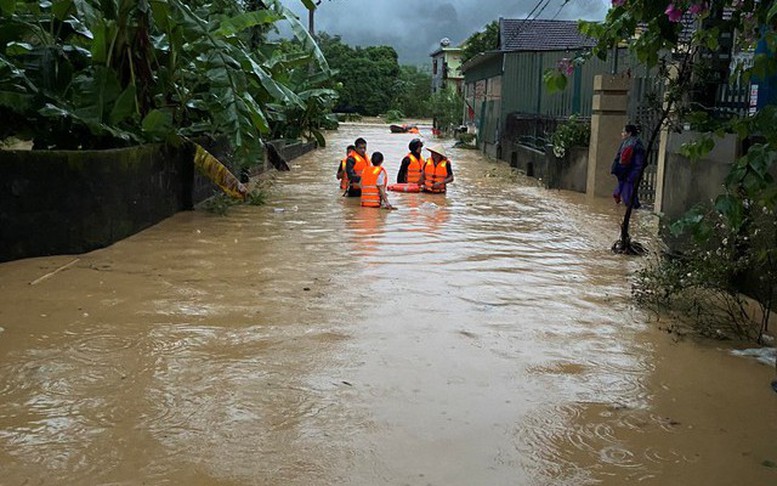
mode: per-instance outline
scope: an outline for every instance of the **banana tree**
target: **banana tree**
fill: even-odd
[[[272,44],[257,42],[257,34],[271,29],[278,21],[289,21],[301,45],[317,63],[317,73],[325,77],[330,73],[324,57],[297,19],[279,1],[264,1],[249,12],[243,3],[225,2],[221,5],[175,0],[89,0],[19,1],[1,0],[0,9],[0,115],[7,119],[23,121],[0,132],[0,136],[15,135],[34,139],[37,148],[85,148],[115,146],[204,135],[226,137],[233,148],[238,166],[252,165],[262,157],[262,138],[271,132],[271,105],[305,113],[310,94],[301,97],[283,82],[284,73],[272,69]]]

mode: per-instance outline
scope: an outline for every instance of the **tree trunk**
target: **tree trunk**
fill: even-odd
[[[626,211],[621,226],[620,239],[613,244],[612,251],[616,253],[632,255],[643,255],[646,251],[642,244],[632,241],[629,232],[631,215],[633,210],[633,206],[637,199],[640,185],[647,166],[647,162],[654,149],[655,143],[669,116],[673,112],[675,105],[680,98],[676,90],[668,89],[664,99],[659,119],[651,134],[648,144],[645,150],[645,161],[635,181],[635,185],[630,199],[627,203]],[[678,86],[683,86],[688,83],[692,72],[692,63],[697,54],[697,49],[686,52],[684,58],[679,65],[677,76],[672,82]]]

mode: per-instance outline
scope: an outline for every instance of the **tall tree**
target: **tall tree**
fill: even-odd
[[[463,49],[462,62],[466,62],[481,53],[491,51],[498,49],[499,31],[499,21],[493,21],[484,27],[484,29],[470,36],[462,45]]]
[[[338,83],[339,102],[335,109],[339,111],[359,113],[372,116],[384,113],[392,108],[392,103],[400,89],[398,81],[400,74],[397,52],[390,46],[351,47],[343,43],[339,36],[330,36],[322,32],[318,37],[319,44],[331,67],[337,70],[336,79]]]
[[[417,66],[410,66],[404,65],[400,67],[400,77],[397,83],[397,93],[392,105],[397,110],[407,117],[425,117],[430,116],[430,106],[429,99],[430,95],[432,78],[430,73],[421,69]]]

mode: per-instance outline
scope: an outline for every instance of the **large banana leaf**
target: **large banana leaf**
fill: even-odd
[[[331,75],[326,59],[296,17],[277,0],[252,3],[256,11],[246,11],[247,3],[170,0],[0,0],[0,106],[33,124],[41,124],[40,131],[54,144],[67,138],[67,132],[53,137],[55,131],[76,129],[79,134],[91,133],[103,143],[114,137],[117,145],[168,138],[170,134],[228,136],[241,166],[261,161],[262,137],[278,129],[276,122],[319,139],[311,130],[326,113],[332,93],[322,88]],[[287,20],[303,48],[284,53],[277,43],[257,42],[257,37],[279,20]],[[308,65],[312,58],[318,68],[311,73]],[[302,0],[308,8],[315,8],[315,2]]]
[[[280,10],[284,15],[285,20],[290,24],[292,32],[299,42],[302,43],[304,50],[311,52],[317,62],[318,68],[325,72],[330,70],[328,63],[323,53],[318,46],[315,40],[310,34],[305,27],[289,9],[280,5]]]
[[[270,11],[264,10],[263,11],[247,12],[231,18],[222,21],[219,27],[215,32],[216,35],[222,37],[229,37],[246,30],[259,25],[265,25],[274,23],[282,18],[278,15]]]

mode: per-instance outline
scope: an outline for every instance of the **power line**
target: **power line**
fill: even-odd
[[[560,5],[558,10],[551,20],[556,20],[557,18],[564,8],[565,7],[572,1],[570,0],[564,0],[562,4]]]
[[[530,20],[536,20],[539,16],[547,7],[552,0],[539,0],[534,7],[518,26],[516,29],[516,34],[521,32],[526,23]],[[530,17],[537,12],[533,19],[530,19]],[[565,3],[569,1],[570,0],[565,0]]]

